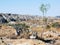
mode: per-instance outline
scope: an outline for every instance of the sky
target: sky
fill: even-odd
[[[11,13],[15,14],[16,12],[16,14],[29,15],[37,15],[42,16],[42,12],[40,11],[40,7],[42,3],[46,4],[50,4],[50,8],[48,10],[46,14],[46,16],[60,16],[60,0],[0,0],[0,13]]]

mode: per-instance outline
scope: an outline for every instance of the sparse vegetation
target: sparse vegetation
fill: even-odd
[[[24,29],[28,29],[30,27],[24,23],[22,24],[13,24],[8,26],[12,26],[16,29],[20,29],[18,28]]]
[[[21,34],[25,34],[24,35],[29,33],[29,28],[28,30],[29,26],[24,23],[22,24],[14,24],[9,26],[13,26],[16,30],[18,36],[20,36]]]
[[[56,28],[60,28],[60,24],[57,22],[56,22],[52,24],[52,27]]]

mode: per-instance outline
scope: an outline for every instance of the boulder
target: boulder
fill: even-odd
[[[42,37],[46,40],[50,40],[57,39],[58,35],[58,34],[52,31],[46,31],[48,32],[44,32]]]

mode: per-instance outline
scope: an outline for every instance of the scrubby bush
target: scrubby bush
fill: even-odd
[[[20,35],[22,33],[28,33],[29,32],[29,28],[28,30],[29,26],[24,23],[22,24],[16,24],[10,25],[8,26],[13,26],[16,30],[17,34]]]
[[[52,24],[52,27],[59,28],[60,28],[60,24],[57,22],[56,22]]]

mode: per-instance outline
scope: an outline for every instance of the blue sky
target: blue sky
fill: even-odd
[[[0,0],[0,13],[12,13],[23,14],[27,14],[31,15],[29,14],[34,15],[40,15],[41,17],[42,14],[39,8],[42,3],[49,3],[51,7],[50,8],[48,11],[49,12],[45,15],[50,16],[55,16],[60,15],[60,0]]]

